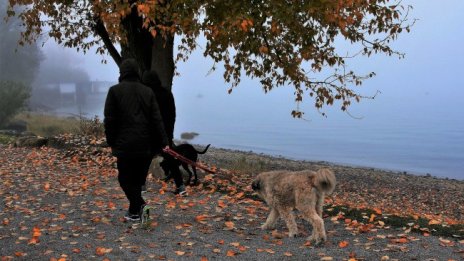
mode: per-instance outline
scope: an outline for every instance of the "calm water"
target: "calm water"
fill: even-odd
[[[353,108],[351,113],[364,119],[356,119],[336,110],[328,110],[329,115],[326,119],[310,108],[305,120],[291,119],[290,112],[294,105],[291,98],[283,99],[284,90],[266,94],[234,93],[229,96],[221,94],[225,90],[204,92],[193,89],[178,95],[177,100],[178,121],[176,127],[176,136],[185,131],[195,131],[201,134],[193,142],[200,144],[212,144],[219,147],[258,152],[295,159],[318,161],[325,161],[350,165],[365,166],[400,171],[405,171],[416,174],[431,174],[435,176],[464,179],[464,121],[444,108],[429,107],[420,109],[420,112],[414,113],[409,108],[401,106],[401,101],[391,102],[385,107],[381,107],[389,98],[384,96],[373,101],[364,101],[361,108]]]
[[[198,144],[211,144],[216,147],[242,150],[282,156],[293,159],[317,161],[324,161],[349,165],[371,167],[406,172],[422,175],[427,174],[464,180],[464,123],[459,112],[443,106],[428,106],[416,105],[384,94],[374,100],[367,100],[351,109],[351,114],[364,118],[356,119],[335,109],[329,109],[327,118],[323,117],[309,106],[305,120],[292,119],[289,112],[295,107],[292,99],[285,89],[274,91],[265,95],[257,88],[239,88],[227,96],[225,88],[204,87],[174,89],[178,114],[175,132],[175,137],[179,137],[182,132],[196,132],[201,134],[191,142]],[[99,97],[81,111],[87,116],[102,115],[104,97]],[[417,97],[422,102],[429,99],[430,93]],[[71,112],[78,113],[76,108],[67,108],[62,111]]]

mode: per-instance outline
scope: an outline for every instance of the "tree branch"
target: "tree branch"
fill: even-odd
[[[118,66],[120,65],[122,61],[122,57],[118,51],[115,47],[111,40],[104,24],[102,20],[98,17],[96,18],[95,19],[95,26],[94,28],[96,33],[100,36],[108,51],[111,56],[115,62]]]

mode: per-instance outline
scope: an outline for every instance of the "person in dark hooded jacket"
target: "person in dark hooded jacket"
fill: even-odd
[[[152,89],[158,102],[160,108],[161,114],[165,128],[168,138],[170,147],[174,147],[173,144],[173,139],[174,129],[176,117],[176,111],[174,97],[171,91],[164,87],[162,85],[158,75],[155,71],[151,70],[143,73],[142,81],[144,84]],[[171,156],[165,153],[161,153],[164,159],[161,165],[166,165],[174,179],[176,187],[176,194],[186,195],[185,187],[183,183],[182,175],[179,169],[179,165],[175,162],[176,160]]]
[[[108,145],[112,148],[113,155],[117,157],[118,179],[119,183],[130,203],[125,219],[133,221],[140,220],[140,216],[141,210],[146,204],[141,195],[141,187],[144,183],[153,156],[163,148],[169,146],[169,141],[166,134],[158,105],[154,93],[146,86],[141,83],[138,66],[134,59],[125,59],[120,66],[120,72],[119,83],[111,87],[108,92],[106,99],[104,111],[104,124],[106,137]]]

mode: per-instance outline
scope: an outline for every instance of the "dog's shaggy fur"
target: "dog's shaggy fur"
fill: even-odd
[[[324,201],[324,196],[333,192],[336,182],[335,174],[329,169],[325,168],[317,171],[304,170],[295,172],[283,171],[285,170],[264,172],[258,175],[252,184],[253,190],[267,203],[270,208],[270,214],[261,229],[274,229],[279,216],[283,218],[289,230],[289,237],[294,237],[299,233],[293,212],[296,208],[302,215],[313,227],[312,235],[307,239],[317,244],[326,240],[326,234],[324,224],[322,217],[322,208]]]

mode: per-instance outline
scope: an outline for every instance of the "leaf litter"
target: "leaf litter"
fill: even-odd
[[[391,260],[418,255],[414,252],[420,251],[425,258],[435,258],[447,256],[450,261],[464,258],[464,240],[457,237],[434,237],[429,230],[421,231],[416,221],[403,227],[390,227],[384,217],[396,213],[392,196],[387,196],[381,201],[370,201],[369,189],[359,192],[347,191],[348,184],[341,182],[339,191],[326,201],[334,208],[339,205],[362,208],[366,205],[375,210],[358,218],[346,218],[343,211],[330,212],[326,210],[325,222],[329,241],[321,246],[314,246],[304,239],[310,234],[309,224],[298,218],[298,225],[301,236],[295,239],[287,239],[287,229],[281,220],[275,231],[260,231],[259,226],[264,222],[269,210],[253,193],[250,187],[253,176],[242,172],[218,168],[216,174],[201,174],[203,182],[198,186],[188,188],[189,198],[179,197],[167,192],[172,185],[153,178],[149,179],[151,192],[144,195],[150,205],[155,207],[154,220],[150,225],[142,228],[139,224],[125,223],[121,217],[128,206],[127,201],[117,182],[115,162],[108,148],[98,147],[95,141],[94,146],[86,145],[67,150],[43,147],[39,149],[0,147],[0,168],[2,205],[0,209],[0,243],[4,246],[0,252],[2,260],[33,256],[41,259],[58,260],[98,258],[114,259],[129,258],[168,260],[180,258],[193,258],[203,260],[232,257],[245,258],[289,259],[313,257],[319,260],[365,260],[371,258]],[[430,225],[446,225],[460,222],[446,212],[434,213],[421,212],[421,207],[413,209],[404,203],[405,213],[417,215],[422,218],[429,217]],[[421,233],[411,232],[415,226]]]

